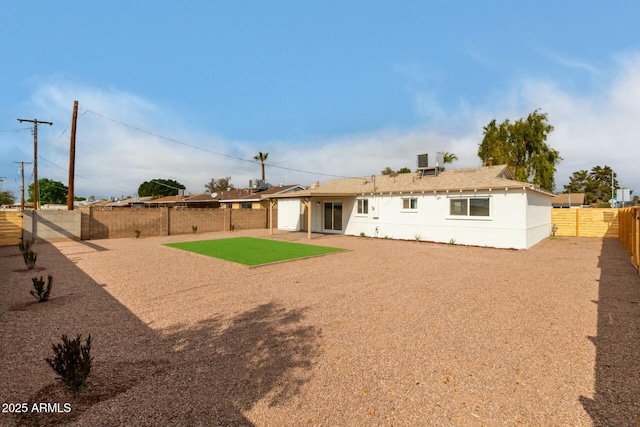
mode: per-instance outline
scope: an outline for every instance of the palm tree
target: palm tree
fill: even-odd
[[[267,160],[269,153],[265,153],[259,152],[258,155],[254,156],[254,160],[259,161],[261,162],[262,178],[263,182],[265,179],[265,161]]]
[[[456,155],[452,153],[444,152],[443,155],[443,162],[446,164],[451,164],[453,161],[458,160],[458,159]]]

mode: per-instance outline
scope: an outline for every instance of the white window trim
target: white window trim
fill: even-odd
[[[358,198],[356,199],[355,210],[355,216],[360,217],[367,217],[369,216],[369,212],[371,208],[370,205],[370,199],[368,198]],[[367,203],[367,211],[362,213],[358,213],[358,205],[360,201],[366,201]]]
[[[493,221],[493,199],[491,195],[461,195],[455,196],[449,195],[447,197],[446,214],[445,219],[448,220],[476,221]],[[470,204],[469,199],[489,199],[489,216],[473,216],[469,215]],[[458,199],[467,199],[467,215],[451,215],[451,200],[455,200]]]
[[[400,213],[417,213],[418,211],[418,197],[416,196],[404,196],[400,198],[402,202]],[[404,203],[404,200],[416,200],[416,208],[405,208],[403,207]],[[411,204],[411,202],[408,203]]]

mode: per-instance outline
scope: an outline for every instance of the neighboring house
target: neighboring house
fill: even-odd
[[[517,181],[506,165],[467,169],[443,170],[432,175],[415,173],[334,180],[297,193],[267,196],[278,202],[278,229],[285,230],[328,233],[385,238],[416,240],[505,248],[527,249],[549,236],[551,224],[551,198],[555,195],[535,185]]]
[[[585,204],[585,193],[566,193],[562,194],[558,194],[552,198],[552,208],[582,208]]]
[[[250,189],[236,189],[218,192],[216,198],[220,203],[220,208],[241,209],[266,209],[270,207],[267,198],[272,195],[287,194],[306,189],[303,186],[295,184],[296,185],[284,185],[274,186],[261,191],[257,191]]]
[[[196,208],[218,208],[220,203],[209,194],[196,194],[194,195],[179,195],[167,196],[147,201],[146,204],[149,207],[167,207],[187,209]]]

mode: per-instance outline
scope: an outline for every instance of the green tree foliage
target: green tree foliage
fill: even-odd
[[[618,188],[618,183],[616,179],[617,174],[613,172],[611,167],[605,165],[604,167],[598,166],[593,167],[590,172],[584,170],[580,170],[573,173],[568,184],[564,186],[564,191],[574,193],[585,193],[585,204],[600,203],[604,203],[611,199],[612,194],[611,190],[612,176],[614,188]]]
[[[227,176],[219,179],[212,178],[209,183],[205,184],[205,190],[210,193],[221,191],[227,191],[227,189],[232,189],[236,188],[231,183],[231,177]]]
[[[49,178],[42,178],[38,180],[39,200],[39,204],[67,204],[68,187],[61,182],[48,179]],[[28,188],[28,202],[34,202],[34,184],[32,183]]]
[[[387,166],[386,168],[381,171],[381,174],[384,175],[389,175],[396,172],[394,170]]]
[[[454,162],[452,161],[458,160],[458,158],[455,154],[446,152],[443,153],[443,162],[446,164],[450,164]]]
[[[15,201],[15,198],[12,192],[8,191],[4,191],[0,192],[0,205],[13,205]]]
[[[269,155],[269,153],[265,153],[259,152],[258,155],[254,156],[254,160],[262,162],[261,163],[261,174],[262,172],[261,178],[264,182],[265,178],[265,162],[267,159]]]
[[[138,197],[144,197],[148,196],[159,197],[177,195],[179,189],[185,189],[184,185],[172,179],[152,179],[152,180],[143,182],[138,189]]]
[[[519,119],[512,123],[507,119],[503,123],[497,124],[494,118],[484,129],[484,139],[479,145],[478,155],[486,165],[489,158],[493,157],[493,164],[507,164],[512,170],[517,180],[525,182],[532,182],[547,190],[555,190],[554,177],[556,170],[556,165],[562,160],[558,151],[550,147],[546,142],[548,135],[555,129],[548,122],[546,113],[541,113],[537,109],[525,119]]]
[[[404,168],[401,168],[396,172],[400,174],[405,173],[410,173],[412,172],[410,168],[406,167],[402,167]]]

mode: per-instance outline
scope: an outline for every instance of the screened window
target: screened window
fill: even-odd
[[[469,199],[469,216],[489,216],[489,198],[479,198],[475,199]]]
[[[451,215],[462,216],[466,216],[467,214],[467,199],[454,199],[450,200],[450,213]]]
[[[408,210],[416,210],[417,208],[417,199],[415,198],[407,198],[402,200],[403,204],[403,209]]]
[[[490,216],[490,207],[489,198],[471,198],[467,199],[450,199],[450,216]]]
[[[357,200],[357,213],[360,214],[368,214],[368,199],[361,199]]]
[[[252,209],[252,203],[241,203],[241,209]]]

